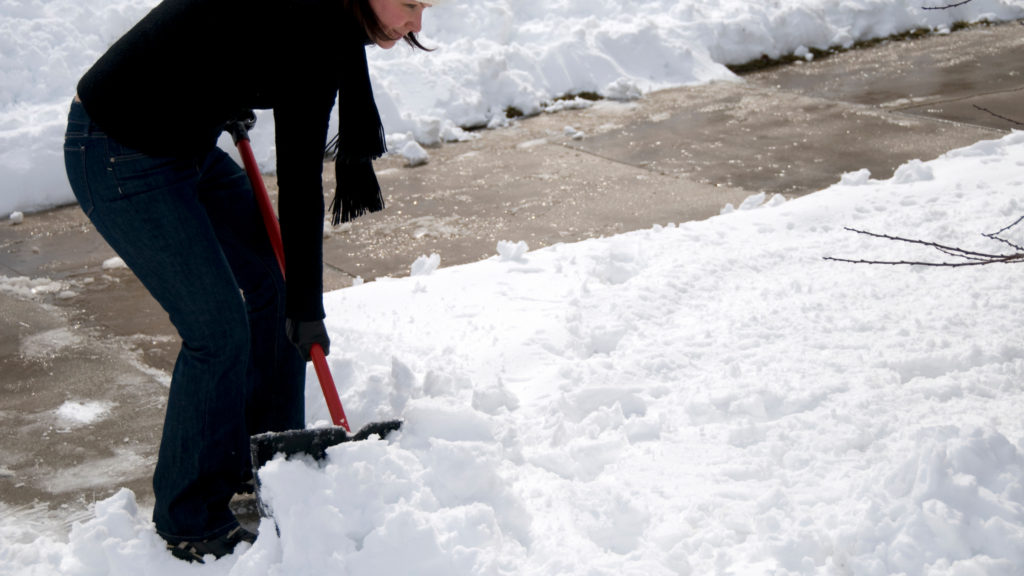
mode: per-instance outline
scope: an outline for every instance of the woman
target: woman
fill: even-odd
[[[314,341],[329,351],[322,301],[322,235],[324,208],[321,175],[330,112],[339,93],[340,136],[335,150],[338,191],[333,206],[335,222],[384,208],[371,162],[385,152],[383,133],[369,81],[364,47],[372,42],[387,50],[400,39],[417,48],[423,10],[437,0],[165,0],[115,43],[81,79],[70,113],[65,145],[66,171],[77,199],[98,230],[170,316],[183,342],[173,373],[154,483],[156,529],[177,557],[199,562],[204,554],[226,555],[241,541],[253,542],[256,536],[239,526],[227,503],[252,477],[248,456],[249,435],[304,427],[305,361]],[[288,270],[287,292],[244,171],[215,145],[223,126],[247,109],[273,109],[275,117],[280,221]]]

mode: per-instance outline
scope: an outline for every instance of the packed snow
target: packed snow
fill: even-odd
[[[92,424],[101,420],[108,414],[113,405],[112,403],[101,401],[76,401],[68,400],[57,409],[56,414],[60,422],[75,426],[79,426]]]
[[[945,255],[927,247],[858,235],[845,227],[932,241],[980,252],[1013,252],[1012,246],[982,236],[1003,229],[1024,214],[1024,131],[980,143],[929,162],[910,162],[884,182],[857,171],[827,190],[795,200],[752,198],[738,209],[710,219],[530,251],[525,242],[502,241],[494,258],[470,265],[436,269],[435,255],[419,260],[413,278],[379,280],[326,295],[334,377],[352,425],[399,416],[406,422],[399,434],[331,447],[325,462],[274,459],[258,472],[277,524],[263,520],[255,546],[241,545],[233,555],[188,569],[195,574],[502,575],[834,574],[931,576],[1019,574],[1024,562],[1024,311],[1020,267],[999,265],[959,268],[859,265],[827,261],[822,257],[942,261]],[[72,526],[68,543],[21,525],[0,522],[0,573],[43,575],[166,575],[182,573],[129,490],[96,504],[96,518]],[[329,418],[313,371],[307,376],[307,418],[312,424]],[[1024,245],[1024,225],[1000,234],[1015,245]]]
[[[427,10],[422,37],[425,44],[438,49],[432,53],[414,53],[404,47],[389,51],[369,48],[371,74],[386,133],[411,134],[421,145],[467,138],[463,128],[506,125],[505,109],[512,106],[527,114],[587,106],[587,100],[553,101],[555,97],[589,91],[610,98],[631,99],[651,90],[735,78],[722,64],[739,63],[762,57],[849,46],[854,42],[927,26],[940,34],[956,21],[1000,21],[1024,17],[1024,0],[976,0],[951,10],[922,10],[923,6],[946,5],[946,0],[701,0],[478,0],[447,3]],[[78,80],[104,51],[157,3],[153,0],[6,0],[0,4],[0,183],[0,216],[74,202],[63,168],[62,138],[68,109]],[[251,141],[263,171],[274,172],[276,160],[272,114],[262,111]],[[405,146],[393,151],[404,154],[413,164],[425,161],[425,154]],[[229,138],[223,137],[221,146],[233,153]]]

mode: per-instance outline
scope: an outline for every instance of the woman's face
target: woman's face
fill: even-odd
[[[377,40],[377,45],[385,49],[390,49],[403,37],[410,32],[419,33],[421,29],[421,24],[423,11],[427,6],[417,1],[411,0],[369,0],[370,5],[381,24],[391,39],[383,41]]]

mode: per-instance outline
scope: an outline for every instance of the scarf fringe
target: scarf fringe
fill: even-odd
[[[346,161],[335,163],[337,190],[333,200],[330,205],[332,216],[332,225],[336,226],[340,223],[347,222],[365,214],[383,210],[384,202],[379,184],[371,161]],[[345,193],[341,194],[344,187]]]
[[[378,109],[375,103],[366,57],[365,46],[367,38],[365,31],[354,19],[348,19],[346,24],[359,33],[352,33],[345,54],[340,60],[339,76],[342,80],[337,99],[337,106],[339,118],[339,132],[327,145],[325,152],[334,159],[337,179],[337,190],[330,207],[333,225],[350,221],[356,217],[384,209],[384,203],[372,163],[387,152],[386,140]]]
[[[324,156],[336,162],[350,163],[355,162],[364,162],[378,159],[387,153],[386,139],[383,126],[378,124],[376,137],[376,141],[370,144],[368,148],[370,151],[366,156],[355,156],[350,154],[346,154],[341,151],[340,132],[333,137],[325,147]]]

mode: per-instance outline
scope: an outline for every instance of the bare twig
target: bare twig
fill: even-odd
[[[960,254],[940,248],[936,248],[941,252],[947,255],[958,258],[962,258],[966,260],[972,260],[985,261],[987,258],[983,258],[974,256],[968,256]]]
[[[932,242],[886,235],[849,228],[847,226],[846,230],[857,233],[873,237],[881,238],[889,240],[923,245],[935,248],[941,250],[947,250],[956,253],[951,255],[963,257],[969,255],[982,257],[991,256],[987,254],[968,251],[963,249],[943,245]]]
[[[990,234],[984,234],[990,237],[997,236],[1002,233],[1012,228],[1024,220],[1024,216],[1021,216],[1020,218],[1009,225],[998,231],[994,233]]]
[[[989,110],[976,105],[973,106],[977,109],[986,112],[991,115],[1006,121],[1019,125],[1024,126],[1024,123],[1005,117],[1004,117]]]
[[[1000,263],[1017,263],[1024,262],[1024,249],[1016,244],[998,236],[1024,220],[1024,215],[1008,226],[994,233],[981,234],[990,239],[1007,245],[1018,251],[1010,254],[994,254],[975,252],[951,246],[947,246],[933,242],[875,233],[849,228],[844,228],[849,231],[873,237],[895,241],[921,245],[933,248],[941,253],[951,257],[960,259],[962,261],[946,262],[901,261],[882,261],[858,260],[830,257],[824,257],[825,260],[861,264],[904,265],[911,265],[941,267],[954,267],[975,266]]]
[[[1005,239],[992,236],[985,234],[984,236],[991,238],[991,239],[1005,244],[1018,251],[1024,252],[1024,248],[1021,247]]]
[[[958,3],[940,7],[922,7],[923,10],[944,10],[953,8],[964,5],[972,1],[973,0],[966,0]]]
[[[862,264],[897,265],[911,265],[937,267],[957,267],[976,266],[997,263],[1012,263],[1024,261],[1024,254],[1016,254],[1006,258],[985,261],[971,262],[960,262],[956,263],[942,262],[894,261],[882,261],[854,260],[830,257],[824,257],[823,259],[832,261]]]

